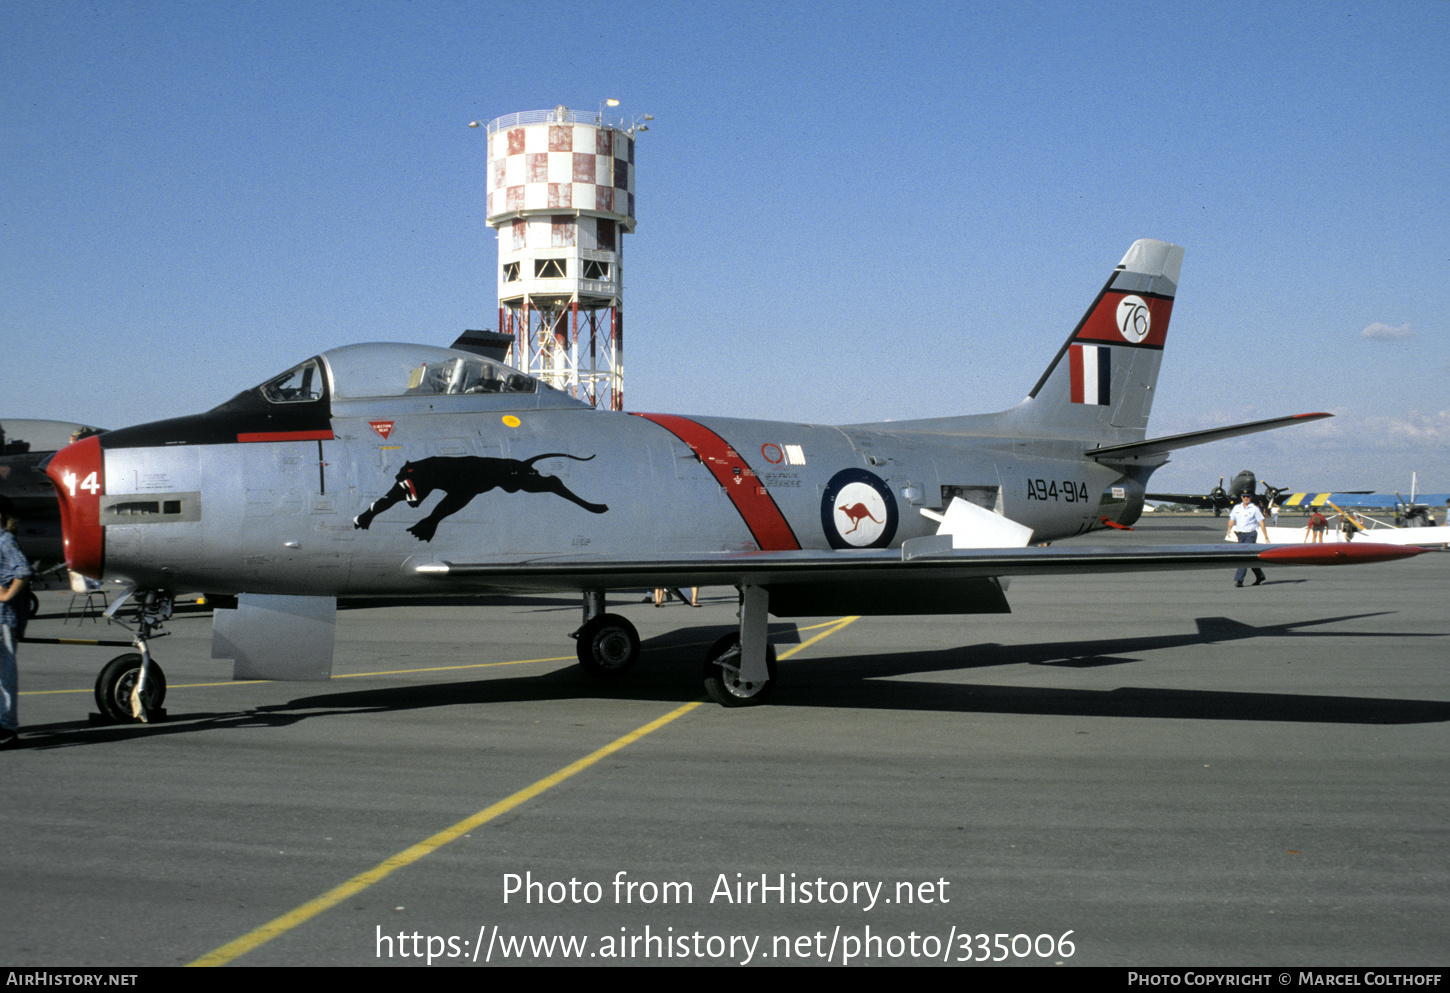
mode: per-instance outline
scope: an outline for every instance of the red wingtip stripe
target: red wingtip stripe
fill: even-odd
[[[1257,555],[1259,559],[1268,562],[1291,565],[1330,565],[1359,564],[1411,557],[1419,554],[1424,550],[1417,547],[1367,543],[1347,544],[1321,544],[1287,545],[1267,549]]]

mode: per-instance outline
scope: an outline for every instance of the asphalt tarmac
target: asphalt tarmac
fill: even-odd
[[[1433,552],[1405,562],[1340,569],[1271,569],[1265,586],[1234,589],[1229,571],[1014,580],[1011,616],[808,619],[771,626],[783,661],[770,705],[731,711],[704,701],[699,676],[704,649],[734,623],[733,590],[703,590],[701,609],[610,598],[646,639],[640,665],[627,681],[598,683],[572,663],[578,601],[553,597],[341,609],[331,683],[230,683],[229,663],[209,660],[210,613],[183,609],[154,649],[170,683],[165,724],[100,728],[87,722],[95,674],[121,648],[21,645],[23,747],[0,755],[3,928],[0,963],[9,966],[325,965],[646,964],[967,964],[1367,966],[1443,966],[1450,957],[1450,600],[1450,554]],[[1224,520],[1165,517],[1101,540],[1201,543],[1219,539]],[[122,638],[120,629],[63,619],[70,592],[47,592],[29,635]]]

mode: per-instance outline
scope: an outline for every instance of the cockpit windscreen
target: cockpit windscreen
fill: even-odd
[[[258,389],[270,403],[283,403],[310,402],[323,397],[324,377],[317,358],[313,358],[291,369],[279,376],[261,385]]]

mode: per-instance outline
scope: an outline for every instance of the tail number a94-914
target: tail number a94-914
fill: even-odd
[[[1087,502],[1089,498],[1085,482],[1066,480],[1061,481],[1029,478],[1025,481],[1027,485],[1027,500],[1077,502]]]

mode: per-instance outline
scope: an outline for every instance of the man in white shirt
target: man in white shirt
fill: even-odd
[[[1265,543],[1269,542],[1263,512],[1251,501],[1251,495],[1246,491],[1241,496],[1241,503],[1230,512],[1230,529],[1225,538],[1233,538],[1242,543],[1256,543],[1259,533],[1263,534]],[[1241,568],[1236,571],[1234,582],[1235,587],[1242,587],[1248,568]],[[1262,569],[1256,567],[1252,569],[1256,578],[1252,585],[1257,586],[1266,581]]]

